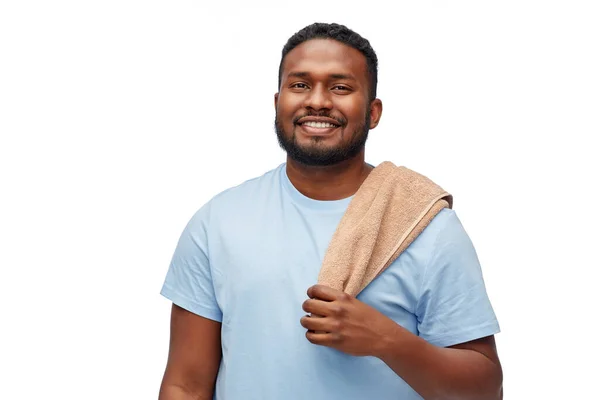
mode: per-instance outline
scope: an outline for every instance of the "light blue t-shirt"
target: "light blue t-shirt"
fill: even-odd
[[[354,357],[330,348],[311,344],[305,337],[306,330],[300,325],[307,289],[316,282],[327,246],[351,198],[335,201],[317,201],[304,196],[292,185],[283,164],[263,175],[218,194],[195,214],[183,231],[168,271],[161,293],[177,305],[199,315],[222,323],[222,360],[217,379],[215,400],[365,400],[403,400],[422,399],[417,393],[380,360],[374,357]],[[395,262],[358,295],[358,299],[374,307],[411,332],[438,346],[448,346],[499,333],[499,326],[486,292],[478,258],[470,240],[454,211],[446,209],[439,213],[423,232]]]

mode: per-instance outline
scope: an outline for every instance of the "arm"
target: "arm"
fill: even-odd
[[[182,233],[173,256],[162,289],[160,293],[172,302],[170,341],[168,359],[159,394],[159,400],[213,400],[215,383],[221,359],[221,343],[220,339],[222,314],[217,301],[212,278],[213,271],[208,254],[208,223],[210,207],[208,202],[190,220]]]
[[[300,322],[308,331],[306,336],[311,343],[331,347],[354,356],[372,356],[380,358],[384,362],[426,400],[502,400],[502,372],[496,351],[493,336],[445,348],[436,346],[405,329],[372,307],[343,292],[320,285],[315,285],[309,289],[308,294],[310,298],[303,303],[303,310],[319,317],[304,316]]]
[[[425,399],[497,400],[502,398],[502,372],[496,351],[493,336],[499,329],[496,318],[487,295],[478,259],[472,243],[454,212],[450,211],[439,214],[417,240],[422,240],[429,256],[423,260],[420,287],[414,313],[418,323],[417,328],[418,336],[407,330],[376,309],[343,292],[319,285],[308,288],[308,300],[302,305],[306,312],[325,317],[321,318],[303,317],[301,323],[308,330],[307,337],[312,343],[328,346],[353,355],[378,357]]]
[[[425,399],[496,400],[502,400],[502,371],[496,350],[494,337],[490,336],[465,343],[445,348],[435,346],[416,336],[397,325],[390,325],[391,329],[388,335],[381,341],[382,345],[376,352],[378,357]]]
[[[171,315],[171,331],[168,361],[160,389],[159,400],[213,400],[214,388],[221,357],[221,344],[220,339],[221,323],[201,317],[173,304]]]

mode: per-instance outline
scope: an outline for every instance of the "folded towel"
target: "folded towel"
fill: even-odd
[[[334,234],[325,255],[317,283],[329,286],[355,296],[383,271],[406,249],[440,211],[445,208],[452,208],[453,197],[428,178],[405,167],[398,167],[387,160],[372,170],[351,201]]]

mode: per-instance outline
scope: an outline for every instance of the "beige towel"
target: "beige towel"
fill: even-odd
[[[452,196],[426,177],[404,167],[398,167],[387,161],[382,163],[372,170],[351,201],[334,234],[325,255],[319,276],[318,283],[343,291],[353,296],[359,293],[394,261],[414,240],[443,208],[452,208]]]

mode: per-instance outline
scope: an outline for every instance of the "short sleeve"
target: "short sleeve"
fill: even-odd
[[[478,257],[471,241],[454,211],[450,210],[445,216],[445,222],[438,233],[432,255],[424,274],[416,311],[419,335],[434,345],[446,347],[492,335],[500,331],[498,322],[487,294]]]
[[[161,291],[162,295],[177,305],[193,313],[218,322],[222,321],[222,313],[217,303],[212,278],[212,274],[208,254],[207,238],[209,207],[209,203],[197,212],[188,223],[180,237],[173,256]]]

